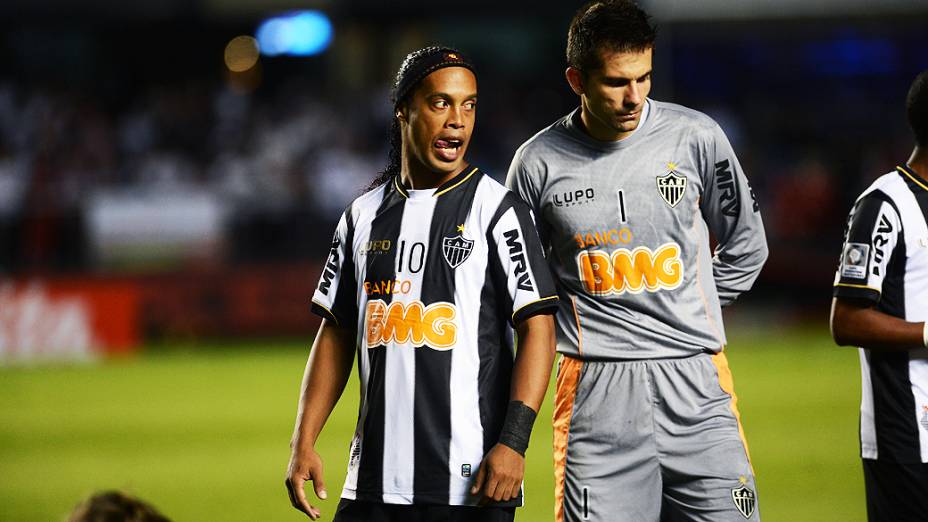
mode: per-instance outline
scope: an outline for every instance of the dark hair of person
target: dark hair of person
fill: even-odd
[[[371,182],[367,189],[369,191],[374,189],[387,182],[394,176],[399,174],[401,170],[402,140],[399,121],[394,114],[389,131],[389,142],[388,161],[386,166]]]
[[[389,148],[387,165],[372,181],[366,190],[372,190],[400,173],[402,156],[402,139],[399,121],[395,114],[408,100],[420,82],[429,74],[441,68],[451,66],[459,66],[474,70],[472,63],[458,50],[447,46],[429,46],[410,53],[405,57],[396,74],[391,94],[391,99],[394,112],[389,133]]]
[[[104,491],[95,494],[77,506],[68,518],[68,522],[172,522],[168,518],[158,512],[155,508],[143,501],[118,491]]]
[[[588,3],[578,10],[569,27],[566,54],[568,65],[586,74],[602,67],[600,52],[641,52],[653,47],[656,37],[656,28],[651,24],[649,15],[631,0],[595,0]]]
[[[920,147],[928,147],[928,70],[924,70],[916,76],[908,92],[906,103],[907,118],[910,126],[914,134],[916,143]]]

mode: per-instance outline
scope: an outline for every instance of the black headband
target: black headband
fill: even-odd
[[[395,108],[417,84],[434,71],[447,67],[463,67],[475,72],[473,64],[459,51],[447,47],[431,46],[412,52],[405,58],[398,71],[395,80],[393,92],[393,103]]]

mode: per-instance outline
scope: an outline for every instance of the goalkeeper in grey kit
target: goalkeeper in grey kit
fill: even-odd
[[[589,3],[578,11],[568,32],[566,77],[581,106],[522,144],[513,159],[506,183],[532,207],[561,299],[556,319],[559,362],[554,420],[555,520],[631,521],[688,520],[709,522],[760,519],[754,476],[736,402],[732,377],[723,351],[726,344],[721,309],[751,288],[767,257],[764,229],[751,187],[722,129],[709,116],[681,106],[649,99],[655,32],[646,15],[634,2],[602,0]],[[710,248],[710,232],[719,242],[714,251]]]

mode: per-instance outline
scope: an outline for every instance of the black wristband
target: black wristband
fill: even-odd
[[[531,432],[537,414],[533,409],[526,405],[521,401],[511,401],[508,406],[506,416],[498,442],[512,449],[523,456],[528,446]]]

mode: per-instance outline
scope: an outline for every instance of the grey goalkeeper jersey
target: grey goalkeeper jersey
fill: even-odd
[[[583,131],[579,108],[534,136],[517,150],[508,173],[507,185],[524,199],[533,210],[560,296],[557,324],[559,352],[588,359],[630,359],[682,357],[701,352],[720,352],[726,344],[721,309],[751,287],[767,258],[767,245],[757,202],[731,146],[719,125],[706,115],[678,105],[649,100],[640,125],[631,136],[616,142],[599,142]],[[713,253],[710,244],[710,231],[718,243]]]

